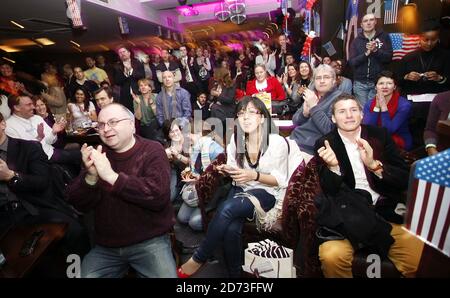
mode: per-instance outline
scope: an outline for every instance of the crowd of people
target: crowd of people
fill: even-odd
[[[289,181],[287,141],[273,130],[272,118],[291,119],[295,127],[289,137],[302,153],[302,160],[307,163],[315,156],[319,160],[320,186],[327,195],[338,196],[345,191],[361,189],[384,221],[379,241],[388,245],[381,250],[404,276],[415,276],[422,249],[423,242],[401,230],[402,221],[395,215],[402,192],[407,189],[408,166],[402,157],[404,153],[414,153],[418,157],[435,154],[445,149],[436,131],[437,121],[450,119],[450,54],[439,46],[439,26],[432,20],[424,24],[418,49],[404,57],[393,71],[390,67],[393,52],[389,36],[378,28],[374,14],[366,14],[361,21],[361,32],[350,45],[347,63],[353,78],[346,77],[344,60],[324,57],[317,66],[300,60],[286,36],[281,34],[273,43],[266,41],[246,43],[237,51],[227,53],[209,48],[181,46],[176,54],[166,49],[136,59],[130,49],[121,45],[116,50],[118,62],[107,64],[103,55],[85,57],[85,66],[64,64],[61,77],[55,64],[46,62],[40,80],[17,70],[5,60],[0,63],[0,186],[1,230],[15,224],[43,222],[67,222],[71,225],[63,241],[64,248],[83,257],[81,277],[121,277],[131,265],[141,277],[188,277],[195,274],[221,244],[230,277],[240,277],[243,253],[241,234],[244,221],[253,218],[264,228],[265,214],[282,201]],[[198,232],[204,229],[194,184],[212,162],[226,151],[227,163],[216,170],[233,182],[228,196],[219,204],[202,243],[189,260],[177,269],[172,252],[170,235],[176,220]],[[352,257],[356,247],[347,239],[322,242],[318,254],[325,277],[351,277]],[[68,143],[67,135],[93,128],[98,134],[102,145]],[[56,194],[52,179],[54,171],[69,171],[71,180],[63,195]],[[95,236],[90,239],[82,217],[90,212],[94,213]],[[411,102],[407,95],[440,94],[427,103]]]

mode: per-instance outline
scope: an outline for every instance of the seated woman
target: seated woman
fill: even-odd
[[[246,96],[238,103],[236,116],[237,120],[234,133],[227,148],[227,164],[218,167],[219,172],[232,178],[234,185],[230,191],[226,200],[221,203],[208,227],[206,237],[190,259],[179,268],[177,272],[179,277],[188,277],[196,272],[212,255],[216,248],[222,243],[228,272],[230,277],[239,277],[241,273],[242,257],[242,244],[241,235],[244,222],[248,218],[255,218],[258,226],[265,229],[270,227],[274,219],[267,212],[273,208],[278,200],[283,200],[287,185],[288,169],[287,159],[288,155],[288,146],[285,139],[277,134],[271,133],[271,117],[263,102],[256,98]]]
[[[285,93],[280,83],[276,78],[271,76],[267,76],[266,67],[262,64],[257,64],[254,69],[255,75],[255,79],[248,82],[246,89],[246,95],[255,96],[259,98],[265,98],[269,97],[272,103],[272,113],[281,114],[283,107],[287,102],[285,99],[286,97]]]
[[[135,118],[140,121],[140,135],[145,138],[158,141],[161,140],[159,125],[156,118],[156,94],[152,93],[152,89],[151,84],[149,79],[144,78],[138,81],[139,90],[141,94],[137,95],[133,93],[133,102]]]
[[[191,147],[190,158],[190,166],[189,171],[190,175],[182,176],[184,182],[193,185],[203,171],[209,166],[211,162],[215,160],[219,154],[225,150],[211,137],[211,129],[205,126],[199,131],[195,131],[194,123],[190,123],[190,130],[189,139]],[[201,211],[199,207],[195,206],[190,206],[187,202],[183,202],[178,212],[178,216],[177,217],[180,223],[187,224],[194,230],[199,231],[203,230]],[[208,125],[205,121],[204,124]]]
[[[398,148],[408,151],[412,149],[412,137],[408,125],[411,109],[411,103],[406,99],[400,96],[399,92],[394,89],[396,89],[396,85],[393,72],[388,71],[382,71],[378,76],[376,82],[376,89],[377,93],[375,98],[366,103],[364,107],[364,113],[363,124],[383,127],[387,128]]]
[[[234,118],[234,113],[236,105],[235,100],[236,87],[235,87],[231,78],[230,72],[225,68],[217,68],[214,72],[214,84],[210,91],[210,98],[213,103],[210,108],[211,112],[211,116],[220,119],[224,124],[227,118]]]
[[[72,127],[74,130],[86,128],[91,125],[92,121],[97,121],[97,115],[94,104],[89,100],[90,97],[85,89],[81,87],[75,89],[74,96],[71,100],[67,107],[70,114]]]
[[[301,78],[297,64],[289,64],[287,67],[287,74],[283,73],[281,77],[278,77],[278,80],[282,85],[287,97],[288,103],[290,109],[289,110],[291,114],[295,113],[297,109],[301,106],[302,100],[302,92],[299,92],[300,87],[301,89],[300,80]]]
[[[53,127],[56,121],[56,117],[53,114],[48,106],[47,101],[40,95],[36,95],[32,98],[35,105],[35,114],[41,116],[44,120],[49,126],[49,127]],[[66,134],[65,130],[63,130],[57,134],[58,138],[56,142],[52,145],[56,148],[64,148],[64,138]]]
[[[171,121],[167,120],[163,122],[162,130],[163,134],[167,141],[167,146],[165,150],[171,165],[171,177],[170,186],[171,192],[170,199],[172,203],[178,196],[181,190],[180,183],[181,172],[190,164],[190,162],[187,151],[188,142],[185,142],[185,138],[182,132],[183,127],[181,126],[179,121],[175,120]]]

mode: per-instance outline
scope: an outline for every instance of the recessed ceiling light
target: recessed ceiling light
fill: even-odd
[[[12,20],[10,20],[10,24],[11,23],[16,26],[22,29],[26,28],[25,27],[18,23]]]
[[[81,47],[79,46],[81,45],[76,42],[72,40],[70,40],[70,44],[71,43],[76,46],[79,47]]]
[[[1,58],[3,59],[10,62],[14,64],[17,62],[4,56]]]
[[[5,45],[0,45],[0,49],[7,52],[17,52],[21,51],[20,49]]]
[[[42,45],[46,46],[55,44],[55,42],[47,38],[36,38],[35,41],[36,41]]]

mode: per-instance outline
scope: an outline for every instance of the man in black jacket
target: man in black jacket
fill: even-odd
[[[320,160],[319,167],[320,184],[324,193],[336,196],[344,185],[350,189],[362,189],[370,193],[375,210],[380,215],[392,225],[391,235],[395,242],[389,249],[388,257],[405,277],[414,277],[420,260],[423,244],[424,243],[401,228],[402,216],[400,209],[405,209],[401,201],[401,194],[408,188],[408,167],[402,159],[386,129],[361,125],[362,117],[362,109],[356,97],[344,94],[338,97],[332,105],[332,121],[336,124],[337,128],[317,141],[316,150]],[[352,265],[354,249],[348,239],[324,242],[319,248],[319,257],[321,261],[323,273],[327,277],[352,277]]]
[[[362,32],[355,38],[351,44],[348,62],[352,69],[353,73],[353,91],[363,107],[367,101],[375,96],[375,78],[381,71],[385,69],[392,59],[393,51],[391,41],[388,35],[380,30],[376,30],[376,17],[372,14],[367,14],[362,17],[361,24]]]
[[[51,178],[53,174],[46,155],[38,142],[22,140],[9,137],[5,134],[6,123],[0,112],[0,235],[2,235],[15,225],[45,223],[69,223],[68,229],[62,243],[65,255],[72,254],[84,255],[89,249],[89,241],[86,231],[79,223],[75,211],[63,199],[55,194]]]
[[[114,67],[114,82],[120,86],[120,97],[118,102],[126,106],[129,110],[133,110],[133,99],[131,93],[138,94],[139,90],[137,82],[141,79],[145,77],[145,72],[143,64],[137,60],[131,57],[131,53],[129,49],[124,46],[119,46],[117,49],[117,53],[120,59]]]

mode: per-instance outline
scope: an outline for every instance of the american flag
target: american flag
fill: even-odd
[[[384,24],[394,24],[397,22],[398,4],[398,0],[386,0],[384,1],[385,9]]]
[[[435,155],[418,161],[416,165],[415,178],[412,184],[412,188],[411,197],[408,203],[408,213],[406,223],[406,228],[411,232],[417,235],[424,241],[436,248],[448,256],[450,256],[450,235],[449,231],[450,219],[450,149]]]
[[[68,16],[72,21],[72,23],[73,27],[78,28],[83,26],[83,23],[81,18],[80,9],[80,1],[78,0],[66,0],[66,1],[68,8]]]
[[[420,38],[419,35],[408,35],[401,33],[390,33],[389,35],[391,39],[393,50],[393,56],[392,60],[400,60],[407,54],[414,51],[415,50],[419,47],[419,42]]]

